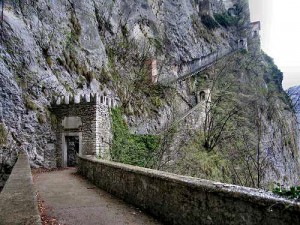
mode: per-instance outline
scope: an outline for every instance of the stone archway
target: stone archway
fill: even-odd
[[[200,95],[200,101],[202,102],[206,100],[206,93],[203,91],[201,91],[199,95]]]

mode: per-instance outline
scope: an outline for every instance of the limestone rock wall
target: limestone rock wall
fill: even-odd
[[[108,64],[108,49],[117,43],[111,42],[120,35],[122,29],[128,31],[130,38],[142,42],[154,37],[163,46],[163,50],[170,57],[166,61],[164,54],[157,56],[161,72],[160,79],[173,76],[169,68],[175,64],[185,63],[215,51],[218,46],[229,46],[228,40],[221,37],[221,33],[231,33],[224,30],[215,31],[213,35],[206,31],[211,39],[207,42],[206,37],[199,35],[199,30],[191,25],[197,21],[197,10],[193,2],[180,0],[138,1],[122,0],[110,1],[103,0],[95,1],[90,0],[80,1],[23,1],[19,2],[6,2],[4,10],[4,18],[0,49],[1,103],[1,118],[8,130],[8,143],[3,148],[13,152],[23,149],[30,153],[31,164],[38,166],[55,167],[55,158],[53,146],[57,140],[51,127],[51,117],[48,109],[52,97],[71,93],[80,94],[103,91],[110,92],[113,86],[93,78],[101,76],[103,70]],[[132,118],[132,126],[139,124],[139,120],[149,121],[147,130],[143,125],[136,130],[144,130],[149,133],[164,126],[172,116],[170,106],[165,106],[160,112],[159,116],[154,119],[144,118]],[[183,102],[179,107],[185,107]],[[201,31],[206,32],[203,26]]]

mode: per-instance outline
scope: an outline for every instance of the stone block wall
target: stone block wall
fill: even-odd
[[[109,151],[112,138],[110,114],[110,107],[116,106],[113,98],[101,95],[89,95],[81,97],[77,102],[71,98],[57,99],[55,103],[52,106],[51,111],[56,117],[57,122],[55,127],[57,139],[56,145],[58,166],[66,166],[64,152],[64,135],[79,135],[80,143],[79,154],[86,155],[97,155],[102,158],[109,159],[110,155]],[[65,121],[71,121],[69,123]]]
[[[199,14],[202,15],[208,15],[213,16],[213,14],[220,13],[222,13],[226,11],[225,5],[224,4],[222,0],[196,0],[195,2],[197,6]]]
[[[190,62],[187,62],[180,65],[180,70],[175,72],[180,75],[177,77],[185,76],[186,74],[193,73],[194,73],[200,70],[198,69],[204,68],[211,65],[212,64],[223,57],[224,57],[237,50],[243,48],[239,46],[238,47],[238,43],[234,43],[236,44],[231,48],[224,48],[217,51],[201,57]]]
[[[57,157],[58,165],[63,165],[63,158],[62,160],[63,155],[62,151],[63,151],[62,147],[63,139],[62,141],[63,136],[62,135],[64,132],[69,133],[73,133],[82,132],[82,154],[94,154],[96,150],[96,105],[92,103],[80,103],[82,104],[77,104],[61,105],[52,107],[52,111],[56,116],[57,123],[56,132],[57,139],[56,143]],[[76,129],[65,129],[61,122],[67,117],[80,117],[82,122],[82,126],[80,126]]]
[[[96,154],[100,156],[101,158],[106,159],[110,159],[110,152],[111,142],[113,137],[112,132],[111,123],[110,110],[109,112],[107,105],[97,104],[96,111],[96,150]]]
[[[87,178],[97,186],[153,215],[166,224],[183,225],[256,225],[293,225],[300,224],[300,203],[292,202],[288,200],[278,198],[269,193],[260,190],[215,182],[158,171],[106,161],[98,160],[88,156],[79,157],[79,173]]]
[[[212,15],[211,4],[212,3],[208,0],[199,0],[199,13],[202,15]]]
[[[5,185],[3,190],[0,195],[0,225],[21,225],[19,224],[42,225],[41,220],[37,204],[36,193],[33,184],[31,171],[29,161],[27,155],[19,155],[18,159],[8,180]]]

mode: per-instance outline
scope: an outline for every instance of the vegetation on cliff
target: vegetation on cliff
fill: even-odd
[[[285,151],[292,151],[291,160],[298,155],[297,137],[289,129],[289,122],[282,113],[293,115],[287,96],[279,84],[282,79],[282,74],[268,56],[250,48],[249,52],[238,52],[217,62],[214,66],[197,75],[210,77],[204,82],[198,79],[197,87],[211,86],[211,102],[206,102],[209,109],[203,124],[203,129],[189,133],[190,138],[183,140],[180,146],[176,163],[166,166],[166,170],[182,174],[189,175],[247,186],[256,187],[273,187],[274,177],[267,177],[271,166],[276,173],[280,173],[281,167],[275,168],[273,164],[276,159],[276,155]],[[285,167],[288,165],[280,165]]]
[[[144,167],[153,167],[157,162],[157,158],[158,148],[160,144],[160,137],[153,135],[146,135],[132,134],[130,133],[127,125],[124,120],[122,116],[122,112],[120,108],[116,108],[111,110],[112,121],[113,141],[111,151],[111,160],[124,163]]]

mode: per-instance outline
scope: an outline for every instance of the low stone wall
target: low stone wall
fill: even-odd
[[[189,177],[148,169],[95,159],[91,156],[81,156],[79,160],[78,170],[80,174],[87,178],[97,186],[151,214],[167,224],[190,225],[242,225],[293,225],[300,224],[300,204],[287,200],[278,198],[269,193],[260,190],[232,185],[215,182]]]
[[[27,155],[20,155],[13,169],[11,174],[2,191],[0,195],[0,225],[41,225],[41,221],[39,213],[37,204],[36,195],[33,184],[31,171],[30,166]]]

